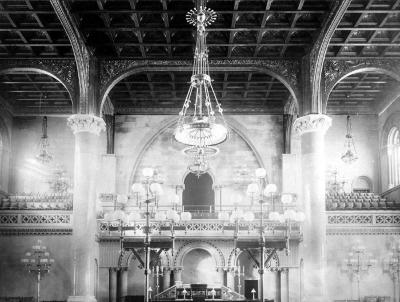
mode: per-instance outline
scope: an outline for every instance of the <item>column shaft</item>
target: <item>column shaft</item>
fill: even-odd
[[[78,114],[72,116],[67,120],[75,135],[74,181],[73,214],[73,247],[76,258],[75,264],[76,268],[74,282],[74,296],[69,296],[68,301],[78,301],[83,302],[90,301],[94,301],[96,268],[95,262],[98,252],[98,244],[95,237],[97,232],[96,209],[96,194],[97,178],[100,162],[100,152],[99,147],[100,141],[99,132],[104,129],[104,122],[101,118],[90,115]]]
[[[234,281],[234,273],[233,269],[229,269],[227,272],[227,287],[231,289],[231,290],[235,290]]]
[[[310,114],[296,120],[293,127],[297,133],[301,135],[301,147],[302,157],[301,161],[302,181],[302,197],[304,210],[306,217],[303,229],[303,237],[302,250],[304,262],[304,295],[303,300],[309,302],[326,301],[325,271],[326,265],[326,223],[325,200],[325,166],[324,137],[326,130],[331,126],[331,119],[327,116],[320,114]]]
[[[274,300],[277,302],[281,302],[281,289],[282,291],[281,284],[281,270],[277,270],[275,273],[275,283],[276,287],[275,292],[276,299]]]
[[[109,271],[109,302],[117,302],[117,273],[115,269],[114,268],[110,268]]]
[[[162,289],[163,291],[169,288],[170,287],[171,277],[171,272],[169,268],[164,268],[163,277],[163,285]]]

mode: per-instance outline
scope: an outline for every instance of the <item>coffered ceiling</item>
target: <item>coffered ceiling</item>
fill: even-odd
[[[77,28],[91,52],[100,59],[169,60],[192,60],[195,43],[195,28],[186,22],[185,15],[196,4],[191,0],[68,0],[68,9]],[[300,60],[307,54],[322,31],[323,26],[333,9],[334,0],[210,0],[206,5],[217,12],[217,19],[208,29],[207,41],[211,59],[245,59]],[[399,60],[400,56],[400,0],[353,0],[335,30],[326,55],[326,59],[352,60],[361,58]],[[0,60],[40,58],[50,58],[55,60],[74,57],[71,44],[63,27],[49,0],[0,0]],[[187,71],[172,71],[142,73],[126,77],[111,90],[109,97],[117,113],[122,114],[132,113],[175,112],[182,104],[190,76]],[[234,71],[212,72],[213,84],[221,103],[228,113],[252,113],[281,114],[290,93],[280,81],[268,75],[246,70]],[[54,79],[44,74],[29,72],[22,74],[9,71],[0,75],[0,96],[14,106],[16,114],[46,110],[50,113],[72,113],[72,104],[66,89]],[[398,83],[388,76],[370,72],[351,75],[337,85],[330,96],[327,107],[328,113],[345,114],[353,112],[363,114],[373,114],[387,91],[395,88]]]

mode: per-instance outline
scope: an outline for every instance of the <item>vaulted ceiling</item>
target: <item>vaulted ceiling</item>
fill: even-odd
[[[185,13],[194,7],[193,0],[69,0],[69,10],[78,29],[90,50],[97,58],[149,60],[153,59],[172,60],[192,60],[195,43],[195,28],[186,23]],[[218,13],[217,19],[208,29],[207,42],[211,59],[291,59],[300,61],[303,56],[309,53],[332,9],[334,0],[210,0],[206,5]],[[337,27],[329,44],[326,59],[350,60],[357,58],[377,59],[382,58],[400,60],[400,0],[353,0]],[[40,58],[73,58],[71,43],[49,0],[0,0],[0,60]],[[232,113],[257,113],[281,114],[290,94],[286,87],[278,80],[266,74],[246,70],[240,71],[212,72],[213,84],[218,97],[226,111]],[[172,112],[181,106],[188,87],[190,72],[172,71],[141,73],[124,78],[108,93],[117,113],[141,112],[142,108],[147,108],[146,113],[167,109]],[[67,89],[50,76],[33,72],[18,73],[9,71],[0,75],[0,96],[14,106],[16,113],[22,114],[32,109],[38,113],[72,112],[71,101]],[[389,89],[394,89],[399,82],[383,74],[368,72],[353,75],[344,79],[333,89],[328,101],[327,113],[344,114],[350,113],[375,114],[377,106]]]

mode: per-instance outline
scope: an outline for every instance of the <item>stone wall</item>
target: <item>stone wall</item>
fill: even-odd
[[[183,185],[184,180],[190,160],[180,152],[185,146],[174,141],[173,137],[174,123],[174,117],[166,116],[118,116],[116,122],[115,154],[117,163],[116,182],[117,193],[128,194],[132,183],[140,180],[142,167],[154,167],[162,177],[164,181],[163,187],[166,192],[162,201],[167,204],[171,201],[168,197],[175,193],[175,185]],[[231,196],[240,195],[243,200],[247,185],[253,177],[255,169],[261,166],[266,168],[269,181],[274,182],[281,188],[281,155],[283,146],[282,137],[282,116],[253,116],[230,116],[228,122],[233,128],[229,141],[219,146],[220,154],[210,161],[210,173],[214,179],[214,185],[223,185],[223,202],[228,204],[232,202]]]
[[[0,236],[0,296],[13,297],[36,297],[36,279],[35,275],[29,273],[20,261],[37,241],[37,239],[41,239],[44,246],[46,246],[51,256],[55,261],[49,274],[45,275],[41,283],[41,301],[64,301],[72,294],[73,266],[73,256],[71,248],[71,236],[63,235],[58,236]]]
[[[12,133],[13,137],[12,142],[12,157],[11,162],[12,172],[10,182],[10,193],[38,193],[49,192],[49,185],[48,181],[51,179],[55,169],[59,167],[66,170],[67,174],[72,181],[74,165],[74,135],[67,125],[66,117],[48,117],[48,134],[50,146],[50,150],[53,156],[53,162],[49,165],[44,165],[37,161],[36,156],[39,150],[38,146],[41,135],[42,127],[42,117],[14,117]]]
[[[349,274],[344,272],[341,268],[344,260],[350,251],[352,246],[358,242],[366,247],[366,252],[371,253],[373,258],[377,259],[377,264],[372,267],[368,273],[361,274],[360,287],[360,297],[371,296],[393,296],[393,284],[389,274],[383,271],[383,260],[389,253],[389,244],[393,239],[395,235],[391,235],[373,234],[357,235],[357,233],[345,235],[341,232],[334,233],[327,236],[327,261],[328,265],[326,273],[327,286],[329,301],[349,299],[358,299],[357,286],[356,280],[351,281]]]

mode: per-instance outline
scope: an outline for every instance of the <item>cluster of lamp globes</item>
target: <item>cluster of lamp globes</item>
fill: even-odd
[[[247,195],[253,198],[257,196],[262,203],[262,196],[270,197],[272,198],[276,194],[277,190],[277,186],[271,183],[266,185],[264,189],[261,181],[258,183],[254,182],[249,184],[246,191]],[[305,219],[305,213],[291,209],[287,209],[282,213],[276,212],[273,207],[272,211],[270,211],[268,216],[269,220],[278,222],[283,223],[286,221],[303,222]],[[219,219],[228,221],[228,220],[232,223],[242,219],[249,222],[253,221],[255,218],[254,212],[250,211],[245,212],[240,209],[235,209],[229,217],[228,213],[223,212],[219,213]],[[281,201],[284,206],[287,206],[292,203],[293,199],[293,194],[282,194]],[[266,176],[266,170],[263,168],[259,168],[255,170],[255,175],[258,180],[263,180]]]
[[[31,272],[41,271],[42,273],[44,272],[48,272],[51,266],[54,262],[54,259],[50,258],[50,254],[47,250],[47,247],[42,245],[40,240],[38,240],[37,244],[32,246],[32,251],[27,252],[25,253],[25,257],[21,259],[21,263],[25,265]]]
[[[154,175],[154,169],[150,168],[144,168],[142,173],[145,178],[144,183],[134,183],[131,188],[133,193],[138,199],[143,198],[147,200],[154,199],[155,201],[163,194],[163,190],[161,184],[155,181],[151,181]],[[126,224],[133,223],[143,219],[141,213],[138,211],[134,211],[128,214],[121,209],[117,209],[112,212],[106,212],[103,219],[107,222],[119,221]],[[183,212],[179,213],[175,209],[170,209],[166,211],[156,211],[154,218],[155,221],[164,222],[169,221],[174,223],[181,222],[190,221],[192,217],[190,212]],[[124,204],[128,202],[128,195],[117,195],[117,203]],[[179,197],[174,195],[173,202],[176,205],[179,201]]]

